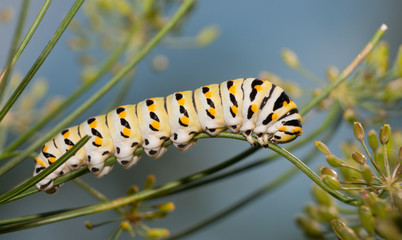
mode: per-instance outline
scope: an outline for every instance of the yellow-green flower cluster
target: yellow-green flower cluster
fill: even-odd
[[[332,189],[342,191],[346,194],[361,200],[362,205],[358,207],[352,207],[338,204],[331,196],[317,185],[312,186],[312,195],[315,202],[305,207],[305,215],[297,218],[297,223],[307,236],[313,238],[330,239],[334,238],[334,234],[340,239],[375,239],[379,238],[390,239],[402,239],[402,227],[401,223],[402,217],[402,133],[399,129],[392,131],[389,125],[385,124],[377,134],[374,130],[370,130],[367,135],[359,122],[354,122],[353,131],[358,143],[354,142],[345,143],[342,147],[344,158],[336,157],[323,142],[316,142],[316,148],[325,155],[330,167],[322,167],[320,171],[322,180]]]
[[[135,237],[136,235],[140,235],[146,238],[153,239],[160,239],[169,236],[170,233],[168,229],[162,228],[152,228],[146,225],[143,221],[153,221],[157,219],[165,217],[168,213],[174,211],[175,207],[174,203],[170,202],[163,203],[155,206],[141,206],[142,202],[133,202],[125,207],[124,209],[118,209],[117,211],[121,214],[121,218],[116,220],[120,222],[118,229],[122,231],[128,232],[131,237]],[[155,175],[149,175],[146,180],[144,186],[144,190],[151,189],[155,181]],[[86,222],[85,225],[88,229],[93,229],[94,227],[101,226],[105,224],[115,222],[115,220],[111,220],[113,221],[108,221],[94,225],[93,226],[90,222]],[[127,190],[127,195],[135,194],[139,192],[138,186],[133,186]]]

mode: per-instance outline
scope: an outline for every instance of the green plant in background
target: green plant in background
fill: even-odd
[[[84,224],[90,229],[109,223],[118,223],[110,238],[117,239],[124,230],[132,236],[139,235],[149,238],[163,238],[169,236],[169,230],[162,228],[150,228],[143,222],[164,217],[174,209],[174,203],[167,202],[151,207],[146,201],[185,191],[226,178],[270,162],[281,156],[292,162],[295,166],[240,201],[200,223],[169,237],[175,238],[189,234],[226,216],[281,185],[301,170],[318,185],[313,188],[319,204],[310,207],[309,212],[319,219],[309,216],[298,219],[301,227],[313,229],[315,234],[308,235],[323,237],[321,226],[329,221],[337,236],[372,236],[374,231],[387,238],[394,237],[398,229],[392,225],[399,216],[395,206],[400,206],[401,193],[395,190],[400,188],[400,160],[391,149],[400,142],[400,133],[394,131],[390,141],[383,143],[383,136],[391,134],[386,126],[380,135],[380,144],[372,153],[374,170],[363,160],[368,151],[353,150],[352,160],[347,158],[339,167],[346,180],[340,183],[335,171],[324,167],[321,178],[305,165],[318,153],[314,148],[301,160],[289,152],[321,137],[329,140],[340,124],[342,115],[349,120],[358,118],[356,109],[361,107],[374,112],[386,104],[388,110],[393,110],[401,97],[397,90],[400,85],[402,58],[401,49],[392,70],[388,71],[387,48],[385,43],[377,44],[387,28],[383,25],[356,58],[340,74],[332,67],[328,72],[329,85],[327,85],[301,66],[296,55],[288,50],[283,51],[284,60],[288,65],[319,85],[321,90],[315,92],[313,98],[301,108],[300,114],[304,116],[316,107],[328,112],[327,118],[315,130],[289,146],[287,150],[273,144],[267,147],[276,153],[229,171],[221,172],[262,148],[253,147],[215,166],[154,187],[154,176],[148,177],[143,191],[134,186],[119,198],[109,199],[77,177],[90,172],[85,167],[56,179],[55,185],[72,180],[100,201],[96,204],[0,220],[0,233],[11,232],[114,209],[119,218]],[[21,36],[29,1],[25,0],[22,5],[15,34],[7,63],[0,77],[0,89],[3,102],[0,112],[2,146],[0,160],[4,162],[0,168],[0,178],[27,158],[32,157],[40,146],[73,121],[117,84],[122,82],[120,92],[110,107],[117,107],[133,80],[136,65],[165,37],[164,46],[174,48],[204,47],[217,38],[218,30],[215,26],[205,27],[196,37],[186,38],[180,36],[180,28],[193,7],[195,0],[185,0],[177,7],[177,1],[139,1],[121,0],[114,3],[104,0],[88,1],[82,6],[86,20],[81,22],[73,18],[84,0],[77,0],[46,47],[17,87],[12,87],[13,81],[7,78],[18,79],[12,73],[13,67],[32,36],[52,1],[45,1],[33,24],[22,40]],[[35,90],[22,94],[68,25],[75,35],[68,41],[68,46],[77,53],[79,61],[82,65],[82,85],[71,95],[57,103],[57,107],[47,107],[47,112],[39,119],[33,119],[34,125],[18,137],[16,141],[5,145],[7,134],[4,129],[9,123],[6,118],[21,111],[27,111],[27,107],[23,108],[24,97],[32,97]],[[4,205],[38,192],[34,185],[66,161],[89,139],[85,136],[69,151],[43,172],[19,185],[0,195],[0,204]],[[63,110],[99,80],[110,75],[110,79],[72,113],[41,137],[33,140],[32,136],[52,120],[58,117]],[[351,230],[340,215],[341,211],[336,204],[337,200],[360,210],[360,214],[366,235]],[[305,91],[269,72],[262,72],[261,77],[281,86],[292,95],[303,95]],[[152,62],[156,71],[164,70],[168,64],[166,56],[156,55]],[[365,92],[345,98],[334,93],[357,91],[363,84],[371,87]],[[223,132],[217,137],[246,140],[241,134]],[[0,13],[2,21],[9,21],[12,11]],[[367,56],[364,66],[352,76],[350,75]],[[206,133],[199,133],[195,139],[211,138]],[[32,89],[46,89],[43,83],[39,82]],[[167,8],[177,8],[176,12],[169,17]],[[95,57],[95,49],[102,49],[101,57]],[[105,162],[112,165],[116,160],[112,157]],[[20,107],[14,105],[18,98],[22,102]],[[43,95],[36,93],[34,99],[40,99]],[[22,143],[30,144],[21,151]],[[345,151],[351,151],[352,145],[348,145]],[[374,174],[371,179],[368,168]],[[370,138],[374,133],[368,133],[371,148]],[[376,44],[376,49],[369,54]],[[381,120],[387,115],[383,113]],[[172,144],[167,140],[166,145]]]
[[[316,185],[312,185],[312,194],[316,203],[305,205],[305,215],[297,218],[297,222],[307,235],[313,238],[331,238],[331,234],[327,231],[331,228],[339,239],[374,239],[380,237],[387,239],[402,239],[402,218],[402,133],[399,129],[392,132],[390,127],[387,123],[381,128],[379,135],[373,130],[369,131],[366,138],[369,148],[365,142],[365,132],[360,122],[355,122],[353,128],[355,137],[359,143],[349,142],[342,145],[344,157],[340,158],[333,155],[325,144],[321,142],[316,142],[316,147],[325,154],[328,163],[332,168],[323,166],[320,170],[322,180],[333,189],[342,191],[351,196],[360,198],[362,205],[354,207],[341,205],[335,201],[324,191]]]

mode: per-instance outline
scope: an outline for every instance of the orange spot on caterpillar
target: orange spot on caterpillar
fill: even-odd
[[[126,118],[127,112],[125,111],[123,111],[119,113],[119,118]]]
[[[209,91],[204,94],[206,98],[211,98],[212,97],[212,93],[213,92]]]
[[[151,124],[153,128],[158,129],[160,129],[160,123],[156,121],[153,121]]]
[[[36,163],[37,163],[43,167],[46,167],[45,164],[46,163],[38,158],[35,158]]]
[[[258,90],[256,91],[261,91],[262,90],[262,86],[261,85],[257,85],[253,87],[255,88],[254,89]]]
[[[276,112],[272,114],[272,120],[276,120],[278,117],[278,112],[277,114]]]
[[[182,106],[185,104],[185,100],[186,99],[182,98],[176,102],[178,103],[178,104]]]
[[[216,110],[215,109],[211,107],[211,108],[208,109],[208,112],[213,116],[217,115],[216,114]]]
[[[57,159],[54,157],[49,157],[49,161],[52,163],[54,163]]]
[[[238,112],[238,108],[236,106],[232,105],[231,108],[232,111],[236,116]]]
[[[235,85],[233,85],[229,88],[229,92],[234,95],[236,94],[236,90],[237,90]]]
[[[63,135],[64,138],[69,138],[70,134],[71,134],[70,131],[66,131]]]
[[[287,129],[286,126],[281,126],[279,129],[279,131],[286,132]]]
[[[188,125],[189,123],[189,118],[185,116],[182,116],[180,119],[180,120],[183,124]]]
[[[130,136],[131,132],[131,129],[129,129],[125,127],[125,129],[124,127],[122,131],[125,136]]]
[[[256,111],[257,113],[258,107],[256,104],[252,104],[251,106],[251,110],[255,113]]]
[[[148,106],[148,109],[150,112],[154,112],[156,108],[156,105],[154,104],[150,104],[152,105]]]
[[[94,121],[89,124],[90,129],[91,128],[96,128],[97,126],[97,121],[96,120]]]
[[[94,142],[96,145],[102,145],[103,140],[101,140],[103,139],[99,137],[95,137]]]

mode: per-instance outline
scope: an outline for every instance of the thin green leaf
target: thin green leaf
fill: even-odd
[[[27,13],[29,6],[30,1],[28,0],[24,0],[24,1],[20,10],[19,17],[15,33],[12,41],[12,45],[9,52],[6,66],[2,73],[0,75],[0,102],[2,101],[3,95],[8,84],[8,79],[11,72],[14,64],[12,64],[20,37],[22,33],[24,26]]]
[[[59,159],[44,170],[42,172],[28,180],[17,187],[0,196],[0,204],[13,197],[39,182],[59,167],[78,151],[89,139],[90,138],[89,136],[85,136],[79,141],[68,151],[59,158]]]
[[[1,110],[0,113],[0,122],[1,122],[22,93],[31,80],[48,56],[58,41],[72,19],[76,13],[79,9],[84,0],[76,0],[73,6],[62,22],[58,29],[33,65],[27,74],[9,99]]]

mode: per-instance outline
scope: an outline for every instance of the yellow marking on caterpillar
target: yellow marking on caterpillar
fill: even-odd
[[[47,152],[48,148],[49,147],[45,145],[42,150],[42,152]]]
[[[124,129],[123,127],[122,133],[126,136],[130,136],[131,132],[131,129],[125,127]]]
[[[211,98],[212,97],[212,93],[213,92],[209,91],[204,94],[206,98]]]
[[[185,104],[185,100],[186,99],[182,98],[176,102],[178,103],[178,104],[182,106]]]
[[[71,135],[70,131],[66,131],[63,135],[63,137],[67,139],[68,137],[69,139],[70,133]]]
[[[254,89],[258,90],[256,91],[261,91],[262,90],[262,86],[261,85],[257,85],[253,87],[255,88]]]
[[[302,129],[300,127],[296,127],[292,129],[292,133],[299,132],[298,135],[298,136],[302,134]]]
[[[213,116],[217,115],[216,114],[216,109],[215,109],[211,107],[211,108],[208,109],[208,112]]]
[[[99,137],[95,137],[94,142],[96,145],[102,145],[103,140],[101,140],[103,139]]]
[[[236,94],[236,90],[237,90],[235,85],[233,85],[229,88],[229,92],[234,95]]]
[[[54,157],[49,157],[49,161],[52,163],[54,163],[57,159]]]
[[[153,121],[151,124],[153,128],[158,129],[160,129],[160,123],[156,121]]]
[[[148,110],[151,112],[154,112],[156,108],[156,105],[154,104],[152,104],[148,106]]]
[[[180,119],[180,120],[183,124],[188,125],[189,123],[189,118],[185,116],[182,116]]]
[[[71,146],[68,146],[68,150],[69,150],[74,146],[69,145]]]
[[[274,112],[272,115],[272,120],[276,120],[278,117],[278,113]]]
[[[252,104],[251,107],[251,109],[254,113],[258,111],[258,106],[256,104]]]
[[[119,118],[126,118],[127,113],[125,110],[119,113]]]
[[[45,167],[45,163],[41,160],[39,158],[35,158],[36,163],[37,163],[43,167]]]
[[[96,128],[97,126],[97,121],[95,120],[89,124],[89,127],[92,128]]]
[[[281,126],[279,129],[279,131],[286,132],[287,129],[286,126]]]
[[[238,108],[234,105],[232,105],[231,108],[232,111],[236,116],[238,112]]]

